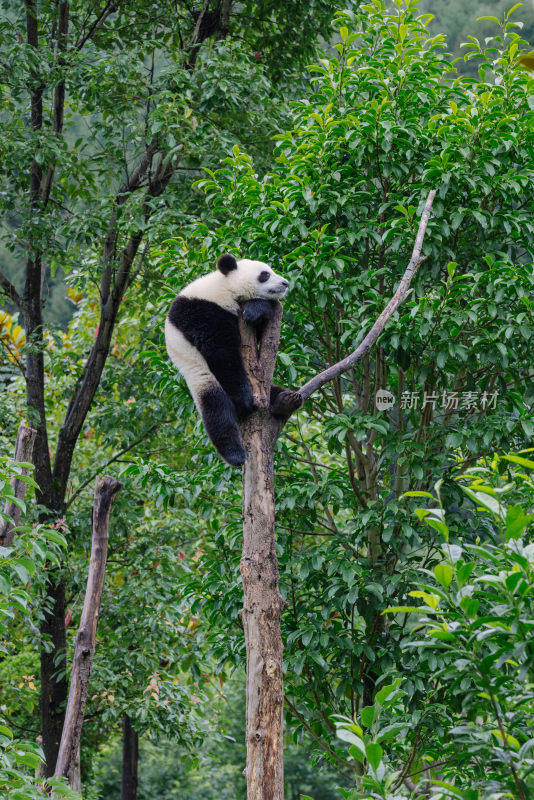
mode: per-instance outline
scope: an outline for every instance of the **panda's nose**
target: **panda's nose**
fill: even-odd
[[[281,282],[282,286],[284,286],[286,289],[289,285],[289,282],[287,280],[283,279]]]

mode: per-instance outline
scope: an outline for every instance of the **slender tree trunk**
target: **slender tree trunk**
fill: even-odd
[[[262,337],[259,358],[254,330],[240,321],[243,354],[257,409],[242,425],[242,435],[248,458],[243,468],[243,553],[241,564],[244,599],[242,614],[247,654],[246,723],[247,766],[245,771],[247,782],[247,800],[283,800],[284,792],[282,735],[283,731],[283,698],[281,616],[285,603],[278,589],[278,565],[275,547],[275,517],[273,463],[274,447],[281,425],[269,412],[269,395],[279,338],[282,311],[279,303],[276,315],[266,327]]]
[[[14,462],[31,463],[34,444],[37,433],[38,432],[34,429],[21,424],[18,430],[14,456]],[[12,544],[14,537],[14,533],[13,529],[19,524],[21,515],[21,508],[15,503],[7,500],[4,509],[4,514],[10,518],[9,520],[0,520],[0,546],[8,547]],[[27,484],[22,480],[14,476],[11,480],[11,485],[14,497],[19,501],[23,501],[27,490]],[[30,468],[22,468],[22,475],[28,475]]]
[[[123,737],[122,744],[123,748],[122,755],[122,776],[120,800],[137,800],[138,772],[138,760],[139,756],[138,741],[138,734],[133,727],[129,717],[125,716],[123,719],[122,728]]]
[[[102,477],[97,480],[93,508],[93,526],[90,562],[84,604],[75,645],[70,688],[55,773],[68,778],[72,786],[79,749],[89,682],[96,641],[97,626],[104,584],[109,534],[109,519],[115,497],[121,486],[120,482],[110,477]]]
[[[48,647],[41,649],[41,724],[42,746],[45,757],[45,777],[53,776],[62,734],[65,704],[67,697],[68,685],[65,673],[66,669],[66,631],[64,621],[66,608],[65,585],[62,578],[57,576],[57,569],[54,573],[49,575],[46,591],[48,597],[45,614],[40,627],[41,634]]]

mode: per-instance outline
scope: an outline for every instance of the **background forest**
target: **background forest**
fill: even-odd
[[[185,384],[167,359],[162,324],[172,298],[187,282],[213,268],[221,252],[262,259],[289,280],[275,381],[295,388],[357,347],[392,295],[407,265],[427,193],[437,190],[423,247],[424,257],[408,296],[370,353],[352,370],[323,387],[287,424],[276,450],[277,552],[284,600],[285,789],[288,800],[530,797],[534,791],[533,717],[534,321],[532,313],[534,229],[533,78],[518,60],[534,43],[534,4],[429,0],[362,3],[206,0],[203,4],[112,0],[0,2],[0,202],[3,212],[0,254],[0,489],[11,499],[10,478],[22,471],[11,461],[20,421],[38,430],[22,525],[10,546],[0,548],[0,794],[21,799],[42,797],[42,780],[54,774],[88,567],[95,477],[110,474],[122,482],[111,516],[109,556],[81,747],[81,787],[86,800],[242,800],[245,796],[244,640],[241,619],[241,480],[209,444]],[[395,403],[384,411],[374,401],[380,389],[394,394]],[[56,796],[80,796],[58,783]]]

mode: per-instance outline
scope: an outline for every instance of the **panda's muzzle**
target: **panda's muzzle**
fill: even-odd
[[[284,279],[277,285],[279,286],[269,289],[269,294],[279,297],[284,297],[287,292],[289,286],[289,282]]]

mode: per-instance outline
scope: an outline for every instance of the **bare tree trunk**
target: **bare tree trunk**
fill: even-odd
[[[138,744],[138,735],[132,725],[129,716],[124,716],[122,726],[123,737],[122,768],[122,776],[120,800],[137,800],[138,774],[138,759],[139,755]]]
[[[98,620],[104,583],[109,535],[109,518],[116,495],[121,487],[121,483],[110,477],[101,477],[96,482],[93,509],[93,526],[90,562],[84,604],[78,633],[76,638],[69,695],[55,772],[58,775],[67,777],[72,786],[78,753],[95,645]]]
[[[247,800],[283,800],[284,790],[282,734],[283,730],[283,700],[281,614],[285,604],[278,590],[278,564],[275,549],[275,521],[273,459],[274,446],[282,424],[269,413],[270,389],[278,345],[282,311],[279,303],[276,314],[266,327],[262,337],[259,358],[254,330],[240,321],[243,358],[258,409],[242,424],[242,435],[248,458],[243,468],[243,553],[241,564],[244,598],[242,614],[247,654],[246,721],[247,766],[245,771],[247,782]]]
[[[32,464],[32,459],[33,448],[37,432],[35,429],[21,424],[18,430],[14,456],[14,461]],[[21,510],[18,505],[8,500],[5,504],[3,513],[11,519],[0,521],[0,546],[8,547],[12,544],[14,537],[13,529],[19,524],[21,515]],[[11,485],[14,497],[21,502],[24,498],[27,490],[27,484],[22,480],[14,476],[11,480]],[[21,473],[25,476],[29,474],[30,468],[23,468]]]

